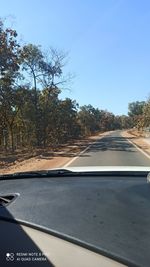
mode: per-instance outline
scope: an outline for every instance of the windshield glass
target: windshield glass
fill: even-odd
[[[101,1],[70,1],[66,0],[48,1],[11,1],[5,0],[1,5],[0,36],[0,174],[19,172],[45,170],[55,168],[102,166],[150,166],[150,104],[149,93],[150,78],[149,74],[150,68],[150,37],[149,33],[150,17],[150,1],[121,1],[117,0]]]

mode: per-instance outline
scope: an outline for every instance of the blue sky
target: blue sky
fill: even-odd
[[[7,23],[17,30],[20,39],[27,43],[41,44],[44,49],[52,46],[69,52],[69,61],[65,71],[74,73],[75,77],[71,86],[71,91],[64,91],[61,95],[62,98],[67,97],[78,100],[79,105],[90,104],[101,109],[106,109],[116,114],[127,114],[129,102],[146,100],[150,95],[150,0],[144,0],[72,0],[7,0],[1,1],[0,14],[1,18],[6,18]]]

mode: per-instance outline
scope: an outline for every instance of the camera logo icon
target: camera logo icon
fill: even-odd
[[[6,253],[6,260],[9,261],[14,261],[14,253]]]

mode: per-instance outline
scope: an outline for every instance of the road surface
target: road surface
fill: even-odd
[[[150,166],[150,158],[147,157],[133,145],[125,138],[121,136],[121,131],[115,131],[106,136],[102,138],[100,138],[94,143],[83,153],[74,159],[70,162],[69,167],[84,166]]]

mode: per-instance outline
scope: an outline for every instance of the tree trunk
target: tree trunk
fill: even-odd
[[[14,151],[14,137],[13,128],[14,127],[10,126],[10,142],[12,151]]]

